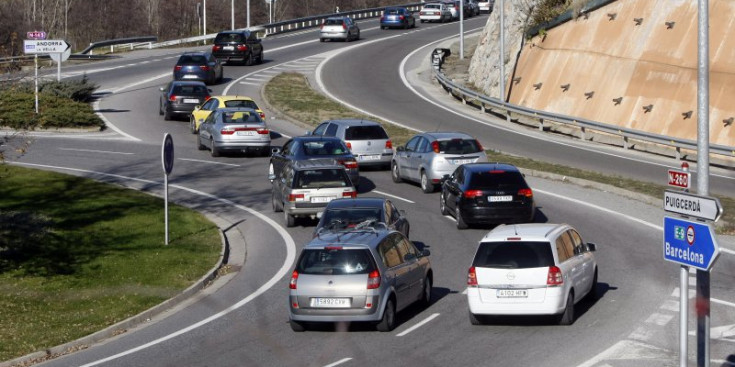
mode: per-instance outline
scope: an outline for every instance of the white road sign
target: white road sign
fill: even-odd
[[[672,191],[666,190],[664,198],[664,211],[672,212],[691,217],[714,221],[718,220],[722,214],[723,210],[717,198],[696,195],[684,192]]]
[[[66,51],[70,46],[66,41],[62,40],[24,40],[24,53],[29,54],[37,54],[58,53],[62,53]]]

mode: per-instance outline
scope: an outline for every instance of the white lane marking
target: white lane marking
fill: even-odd
[[[717,299],[711,298],[711,302],[735,308],[735,303],[725,301]]]
[[[649,317],[645,322],[650,324],[654,324],[658,326],[664,326],[673,319],[674,315],[669,314],[665,314],[653,313],[653,314],[649,316]]]
[[[239,84],[244,85],[249,85],[258,86],[262,85],[262,83],[258,83],[246,82],[242,81],[244,82],[240,82]]]
[[[178,185],[168,185],[171,187],[214,200],[247,212],[274,228],[284,240],[287,252],[286,257],[281,267],[273,277],[252,293],[224,310],[182,329],[147,343],[120,353],[80,366],[81,367],[90,367],[102,364],[143,350],[189,332],[218,319],[236,310],[250,302],[270,289],[287,274],[295,259],[296,247],[294,240],[285,229],[273,220],[253,209],[214,195]],[[66,170],[74,172],[88,173],[117,178],[150,184],[162,185],[162,183],[154,181],[88,170],[57,166],[10,162],[17,165]]]
[[[625,360],[636,359],[645,360],[668,359],[671,352],[661,348],[634,341],[624,340],[618,342],[606,350],[576,367],[590,367],[595,366],[605,360]]]
[[[670,165],[657,163],[611,153],[605,152],[598,149],[593,149],[562,142],[550,140],[546,137],[533,135],[521,131],[517,131],[499,124],[490,123],[470,116],[462,112],[454,110],[448,107],[443,106],[420,93],[409,83],[405,75],[405,66],[409,58],[423,49],[440,42],[456,37],[457,36],[451,36],[440,40],[434,41],[415,50],[404,58],[400,64],[399,69],[399,74],[405,86],[420,98],[437,107],[451,113],[486,126],[488,126],[537,140],[542,140],[560,145],[578,149],[585,151],[593,152],[636,162],[670,168]],[[716,174],[709,175],[731,180],[735,180],[735,178]],[[464,32],[467,33],[474,32],[474,30]]]
[[[669,311],[677,312],[679,311],[680,303],[679,301],[669,300],[667,300],[658,308]]]
[[[654,330],[650,330],[646,327],[644,326],[640,326],[642,327],[638,327],[635,331],[631,333],[628,337],[630,339],[641,341],[646,341],[650,340],[654,333]]]
[[[716,363],[714,364],[719,364],[723,366],[731,366],[735,367],[735,362],[733,362],[722,360],[716,360],[714,359],[710,361]]]
[[[721,246],[720,251],[731,255],[735,255],[735,251],[729,249],[723,248]]]
[[[390,197],[407,202],[412,204],[416,203],[412,201],[398,196],[386,193],[381,191],[375,190],[371,191],[374,192],[378,194]]]
[[[229,166],[236,167],[241,167],[241,165],[228,163],[218,162],[203,160],[196,159],[182,158],[177,158],[178,160],[195,162],[202,163],[212,164]]]
[[[328,365],[324,366],[325,367],[333,367],[347,362],[353,359],[351,358],[344,358],[340,360]]]
[[[110,121],[100,112],[94,112],[106,124],[104,125],[108,127],[117,133],[129,139],[138,142],[142,140],[131,135],[126,133],[117,127]],[[100,101],[98,99],[92,103],[92,107],[94,111],[99,111],[99,105]]]
[[[397,337],[401,337],[408,334],[413,331],[417,329],[434,319],[440,315],[439,313],[435,313],[408,329],[396,335]]]
[[[133,155],[136,153],[124,152],[105,151],[99,150],[82,149],[70,148],[59,148],[59,150],[70,151],[88,152],[99,153],[113,154],[128,155]]]
[[[113,93],[118,93],[126,89],[136,86],[154,81],[165,77],[169,77],[171,74],[171,72],[167,72],[162,74],[161,74],[142,80],[126,85],[116,89],[111,89],[112,94]]]
[[[466,295],[468,292],[468,288],[465,288],[461,293],[461,294]]]

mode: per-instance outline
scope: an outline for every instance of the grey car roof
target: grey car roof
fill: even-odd
[[[355,119],[340,119],[338,120],[328,120],[328,123],[329,122],[341,125],[352,126],[357,126],[372,125],[383,126],[379,123],[374,121],[369,120]]]
[[[394,230],[387,229],[382,227],[369,227],[362,229],[357,229],[347,232],[325,232],[316,237],[306,244],[305,248],[321,248],[327,246],[363,246],[373,249],[377,247],[385,237],[392,233],[401,233]]]
[[[504,225],[500,225],[488,233],[482,238],[481,242],[490,242],[505,241],[509,237],[521,237],[527,241],[549,241],[551,236],[555,233],[563,229],[569,228],[569,225],[562,223],[563,224],[541,223],[524,223],[526,224]]]
[[[442,140],[458,138],[465,139],[475,139],[474,137],[468,134],[460,132],[424,132],[423,135],[431,137],[437,140]]]

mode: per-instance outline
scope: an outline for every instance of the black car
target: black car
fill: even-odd
[[[532,222],[535,214],[535,206],[532,189],[528,185],[518,168],[510,164],[496,163],[475,163],[462,165],[456,169],[452,175],[443,179],[440,200],[440,210],[443,215],[453,214],[456,219],[458,228],[463,229],[472,224],[495,224],[517,222]]]
[[[220,62],[210,52],[187,52],[180,56],[174,68],[173,75],[173,80],[201,81],[207,84],[214,84],[221,81],[223,77],[223,68]]]
[[[159,101],[159,115],[163,115],[165,120],[170,120],[177,115],[190,115],[196,106],[200,105],[207,101],[211,96],[210,91],[204,83],[199,81],[172,81],[165,86],[160,88],[161,94]]]
[[[218,59],[223,60],[229,64],[232,61],[237,61],[245,63],[247,65],[259,64],[263,62],[264,52],[261,40],[257,37],[257,33],[246,30],[236,30],[234,31],[227,31],[219,32],[214,40],[214,44],[212,48],[212,54]]]
[[[381,223],[390,229],[399,231],[408,239],[410,227],[408,219],[405,216],[403,211],[399,211],[389,199],[370,197],[362,197],[358,198],[353,198],[337,199],[330,201],[322,214],[319,222],[314,231],[314,236],[327,232],[338,231],[348,231],[363,226],[369,227],[373,226],[377,223]]]
[[[269,169],[269,178],[271,181],[276,177],[280,177],[281,170],[288,162],[304,160],[329,158],[334,159],[344,166],[352,181],[356,188],[359,182],[359,170],[356,158],[350,151],[342,140],[336,137],[314,136],[301,136],[290,139],[280,148],[273,148],[273,153],[270,160]]]

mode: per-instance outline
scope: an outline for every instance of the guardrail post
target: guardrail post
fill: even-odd
[[[628,137],[627,136],[623,136],[623,145],[624,149],[629,149]]]
[[[110,53],[114,53],[114,45],[111,45],[110,48]]]
[[[149,50],[152,49],[152,42],[148,42],[148,48]]]
[[[581,139],[584,141],[588,140],[586,138],[586,131],[585,127],[581,127]]]
[[[542,117],[540,120],[539,118],[539,123],[538,127],[539,131],[543,132],[544,130],[544,120]]]
[[[676,147],[675,152],[676,150],[676,160],[681,160],[681,149],[680,147]]]
[[[481,103],[481,108],[484,113],[487,113],[488,111],[488,109],[484,103]]]

